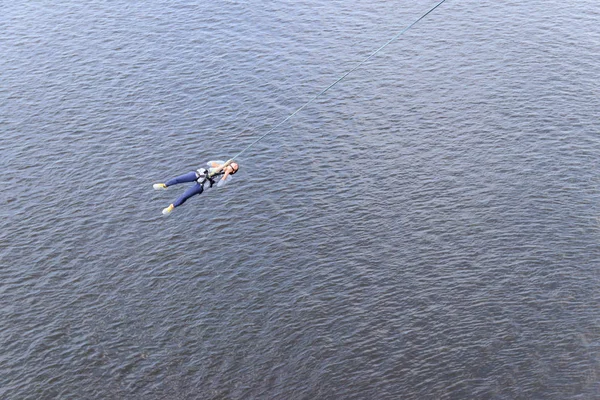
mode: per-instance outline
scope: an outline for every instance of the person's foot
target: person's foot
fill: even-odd
[[[157,183],[153,185],[153,188],[156,190],[166,190],[167,188],[166,184],[162,183]]]
[[[166,208],[165,207],[162,211],[162,214],[167,215],[171,213],[174,208],[174,205],[172,204],[170,205]]]

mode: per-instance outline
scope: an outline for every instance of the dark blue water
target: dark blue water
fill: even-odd
[[[209,159],[227,159],[246,147],[428,10],[436,2],[266,1],[167,1],[129,2],[28,1],[4,5],[0,22],[0,216],[0,399],[600,399],[600,112],[600,7],[595,1],[449,1],[296,116],[239,156],[240,171],[224,189],[206,191],[166,217],[159,212],[185,190],[152,191],[152,184],[200,167]]]

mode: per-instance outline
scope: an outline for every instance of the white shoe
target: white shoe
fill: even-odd
[[[166,184],[162,183],[157,183],[152,185],[155,190],[166,190],[167,188]]]
[[[167,215],[171,213],[174,208],[173,204],[170,205],[166,208],[163,209],[162,212],[163,215]]]

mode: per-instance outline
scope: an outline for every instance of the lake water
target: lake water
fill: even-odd
[[[203,166],[206,161],[234,156],[432,7],[436,1],[124,1],[27,1],[5,4],[0,19],[0,216],[0,399],[600,399],[600,3],[590,0],[448,1],[297,115],[239,156],[240,171],[225,188],[208,190],[165,217],[160,212],[186,188],[153,191],[152,184]]]

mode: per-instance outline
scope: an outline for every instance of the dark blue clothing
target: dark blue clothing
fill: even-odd
[[[198,178],[197,172],[193,171],[188,173],[174,178],[166,182],[165,184],[167,187],[172,185],[184,183],[195,182],[195,185],[189,188],[173,203],[172,203],[174,207],[177,207],[184,203],[186,200],[195,195],[203,193],[203,185],[196,182]]]
[[[170,186],[177,184],[192,182],[196,181],[198,177],[197,173],[194,171],[182,175],[169,180],[165,184],[167,187]]]

